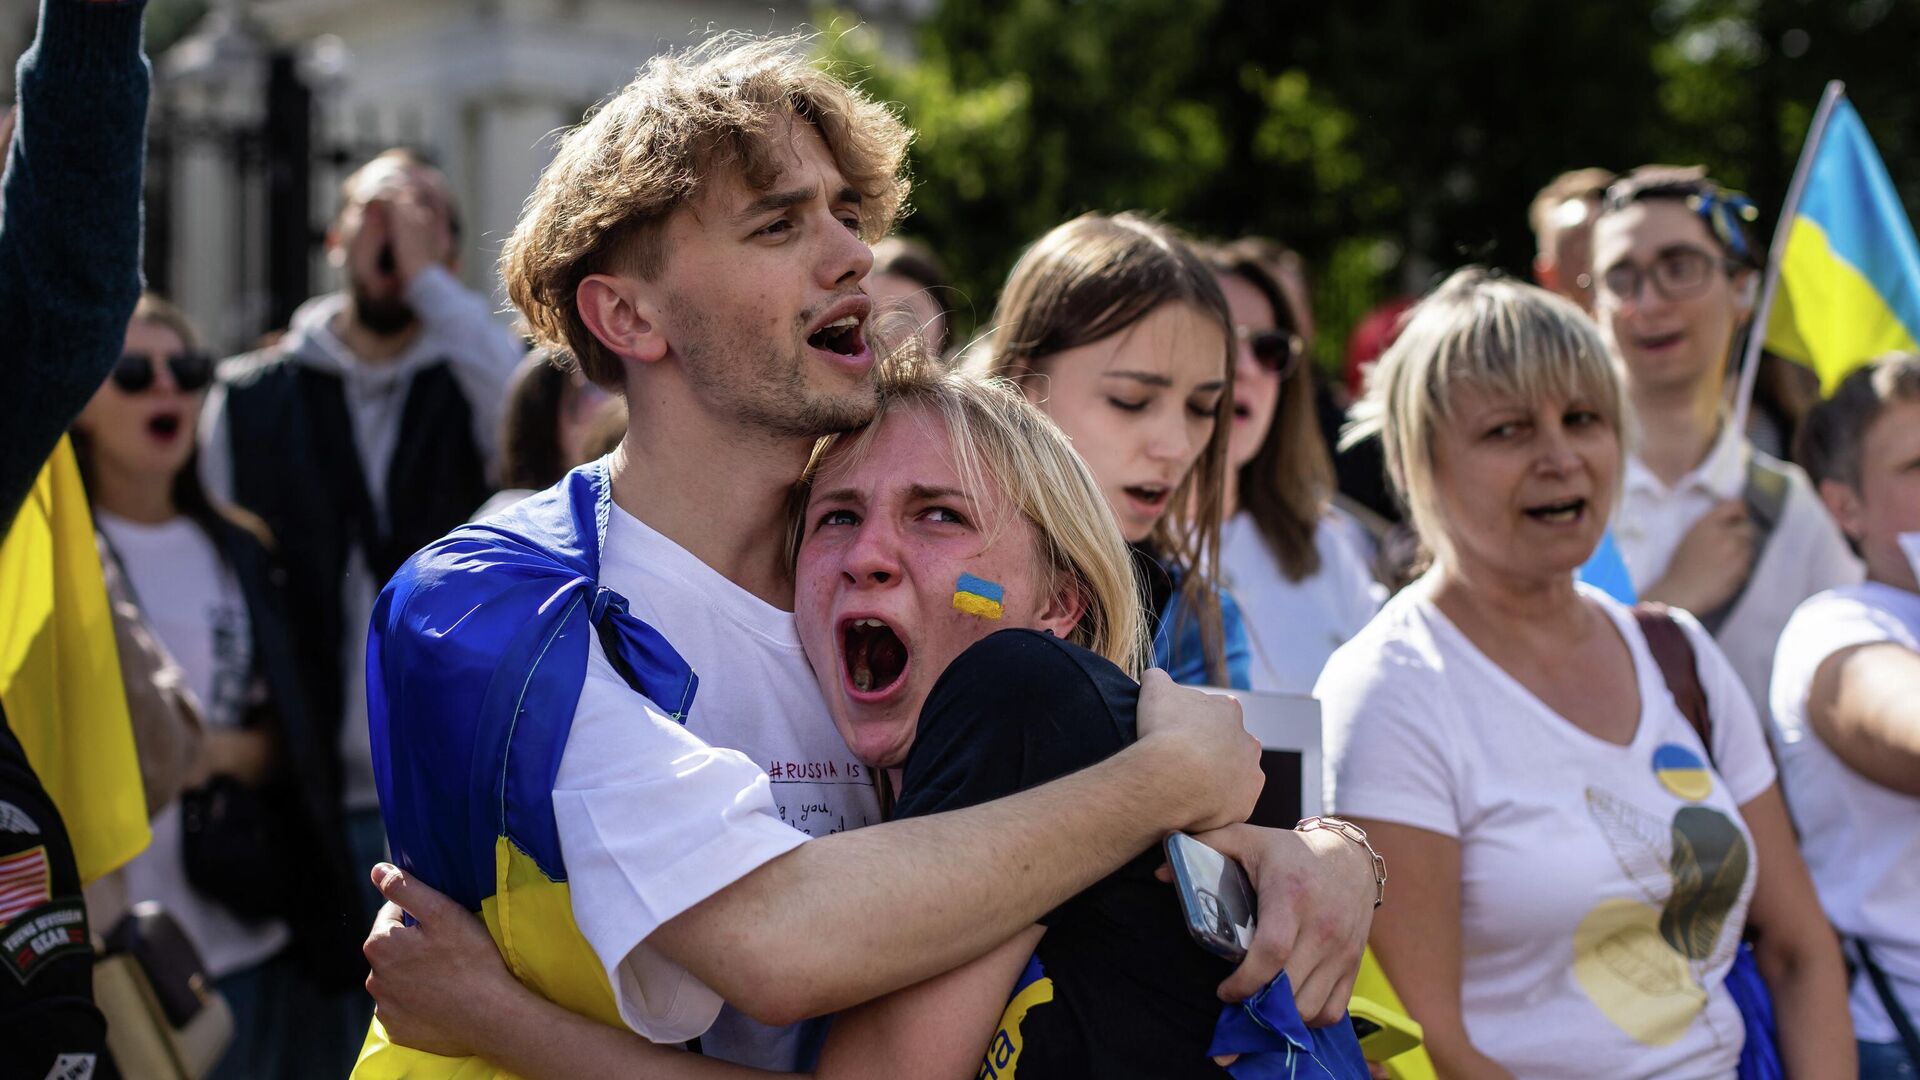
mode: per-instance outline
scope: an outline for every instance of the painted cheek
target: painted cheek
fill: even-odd
[[[983,619],[997,621],[1005,614],[1005,588],[998,583],[970,573],[961,573],[956,581],[952,598],[952,607],[961,613]]]

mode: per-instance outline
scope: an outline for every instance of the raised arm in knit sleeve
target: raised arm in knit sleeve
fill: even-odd
[[[8,328],[0,345],[0,522],[9,526],[43,462],[120,355],[125,329],[140,290],[141,195],[149,74],[141,48],[143,1],[42,0],[37,36],[17,68],[18,122],[8,155],[0,208],[0,325]]]

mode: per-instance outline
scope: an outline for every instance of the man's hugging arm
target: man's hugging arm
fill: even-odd
[[[1262,785],[1257,745],[1244,731],[1236,702],[1173,686],[1163,673],[1151,672],[1143,683],[1139,742],[1106,761],[1020,794],[966,809],[841,833],[807,843],[779,856],[661,925],[647,943],[692,973],[735,1007],[763,1022],[781,1024],[841,1009],[945,972],[983,955],[1175,830],[1202,830],[1245,819]]]

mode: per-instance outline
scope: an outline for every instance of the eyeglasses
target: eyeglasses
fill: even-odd
[[[212,357],[205,352],[189,351],[171,355],[131,353],[124,354],[112,369],[111,377],[114,384],[128,394],[139,394],[153,386],[158,365],[164,363],[169,367],[174,382],[181,391],[191,393],[204,388],[212,382],[214,366]]]
[[[1630,263],[1619,263],[1605,272],[1601,279],[1601,292],[1618,302],[1636,299],[1644,282],[1651,280],[1655,291],[1666,300],[1675,302],[1693,298],[1705,292],[1717,270],[1730,276],[1744,267],[1734,260],[1713,255],[1694,247],[1677,247],[1661,252],[1646,269]]]
[[[1257,330],[1244,326],[1235,326],[1235,335],[1238,342],[1249,346],[1256,361],[1267,371],[1285,378],[1290,374],[1304,355],[1306,347],[1304,338],[1297,334],[1276,330]]]

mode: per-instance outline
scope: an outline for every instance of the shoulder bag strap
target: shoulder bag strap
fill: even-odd
[[[1713,725],[1706,694],[1698,673],[1695,651],[1683,628],[1673,618],[1664,605],[1649,602],[1636,605],[1633,612],[1651,652],[1678,707],[1699,736],[1711,765],[1714,755],[1712,733]]]
[[[1873,959],[1865,941],[1855,936],[1852,940],[1861,963],[1883,1007],[1895,1027],[1910,1062],[1920,1069],[1920,1032],[1916,1032],[1913,1021],[1903,1008],[1884,972]]]

